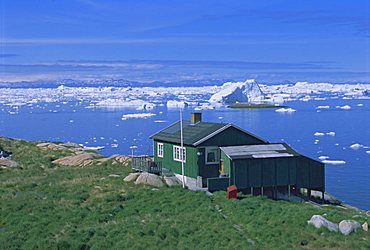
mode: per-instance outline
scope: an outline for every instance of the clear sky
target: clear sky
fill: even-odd
[[[236,79],[255,78],[262,81],[302,80],[315,81],[370,81],[370,0],[364,0],[269,0],[207,0],[99,0],[0,0],[0,80],[23,80],[77,78],[123,78],[135,80],[162,80],[224,78]]]

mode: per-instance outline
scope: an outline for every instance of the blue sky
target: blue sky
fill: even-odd
[[[135,80],[164,80],[218,78],[236,79],[255,78],[262,81],[280,81],[284,80],[299,81],[370,81],[370,1],[366,0],[347,1],[283,0],[266,1],[260,0],[223,1],[213,0],[206,1],[148,0],[63,0],[0,0],[0,80],[23,80],[77,78],[125,78]]]

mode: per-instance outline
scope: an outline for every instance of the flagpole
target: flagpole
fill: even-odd
[[[184,157],[183,140],[183,127],[182,114],[182,110],[180,107],[180,135],[181,145],[180,154],[181,160],[182,176],[182,182],[183,188],[185,188],[185,184],[184,171]]]

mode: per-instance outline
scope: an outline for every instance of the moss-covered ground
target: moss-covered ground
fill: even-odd
[[[365,214],[352,210],[329,206],[325,207],[315,206],[311,204],[276,201],[260,197],[246,197],[236,200],[226,200],[224,192],[219,192],[209,198],[202,192],[195,192],[178,187],[157,189],[123,182],[121,178],[109,177],[110,173],[125,177],[130,171],[129,166],[115,165],[110,162],[86,167],[66,167],[54,166],[51,161],[71,152],[44,151],[37,148],[34,142],[23,141],[0,138],[0,145],[13,152],[13,159],[20,163],[17,168],[0,170],[1,219],[0,224],[0,249],[7,249],[296,249],[300,248],[313,249],[370,249],[370,235],[362,230],[348,236],[322,229],[318,230],[306,223],[313,214],[325,215],[330,220],[337,223],[343,219],[353,218],[362,223],[368,219]]]

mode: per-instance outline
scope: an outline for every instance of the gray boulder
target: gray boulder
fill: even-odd
[[[164,184],[161,178],[158,176],[154,174],[146,173],[142,173],[137,179],[135,182],[135,184],[141,184],[148,185],[156,187],[163,187],[164,185]]]
[[[17,166],[18,165],[17,162],[14,161],[9,159],[0,159],[0,167],[5,169],[6,168],[12,168]]]
[[[352,220],[342,220],[339,224],[339,228],[340,232],[344,235],[348,235],[353,232],[357,231],[357,229],[361,228],[361,224],[359,222]]]
[[[175,176],[171,176],[169,177],[165,176],[164,179],[165,182],[169,187],[179,185],[181,184],[181,181],[177,178]]]
[[[141,173],[131,173],[123,179],[125,182],[132,182],[136,180],[138,178]]]
[[[333,231],[337,232],[338,230],[338,225],[328,220],[327,219],[320,215],[313,215],[309,221],[307,221],[307,223],[313,225],[318,229],[322,227],[322,226],[326,227],[329,231]]]

